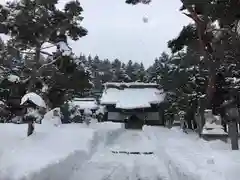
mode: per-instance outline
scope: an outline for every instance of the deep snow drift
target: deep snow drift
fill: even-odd
[[[50,127],[42,125],[36,125],[36,132],[30,137],[26,137],[26,133],[27,125],[1,124],[0,127],[1,134],[4,135],[4,138],[0,138],[0,179],[8,180],[9,179],[31,179],[46,168],[48,167],[50,168],[52,164],[59,164],[63,161],[70,155],[77,152],[84,158],[89,150],[91,140],[94,135],[94,131],[90,129],[82,128],[77,125],[71,125],[59,127]],[[52,172],[45,172],[41,175],[47,176],[47,174]]]
[[[62,125],[57,127],[48,125],[36,125],[36,131],[31,137],[26,137],[27,125],[25,124],[18,125],[12,124],[0,124],[0,130],[2,137],[0,140],[0,179],[9,180],[18,180],[22,179],[27,180],[32,180],[51,179],[66,180],[73,172],[74,168],[78,167],[86,160],[97,150],[99,145],[104,143],[103,137],[109,136],[109,133],[116,131],[122,127],[120,126],[111,126],[111,130],[107,128],[108,122],[103,125],[96,128],[94,124],[90,128],[83,124],[74,124]],[[103,129],[104,125],[106,128]]]

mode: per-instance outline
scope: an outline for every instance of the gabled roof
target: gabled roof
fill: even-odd
[[[100,101],[102,105],[115,105],[116,108],[123,109],[132,109],[143,108],[147,108],[151,107],[151,104],[159,104],[164,101],[165,95],[163,91],[158,89],[158,85],[156,84],[140,83],[106,83],[105,85],[105,89],[103,93]]]

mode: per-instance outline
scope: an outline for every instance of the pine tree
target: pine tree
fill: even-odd
[[[63,43],[67,44],[67,37],[77,41],[81,37],[86,35],[87,31],[79,25],[82,20],[81,13],[83,9],[78,1],[73,1],[66,3],[64,8],[65,9],[61,10],[56,7],[58,1],[52,0],[47,1],[41,0],[34,1],[28,0],[22,0],[18,1],[8,2],[6,6],[1,6],[1,11],[0,32],[10,36],[9,45],[14,48],[25,54],[32,54],[34,59],[35,63],[32,69],[31,82],[29,86],[30,91],[34,90],[34,85],[36,80],[39,75],[40,77],[39,65],[41,54],[47,54],[53,57],[54,56],[44,51],[45,47],[43,46],[47,43],[57,46],[61,53],[65,54],[65,52],[62,52],[63,48]],[[54,63],[58,59],[53,59],[50,65]],[[26,50],[30,50],[30,53],[27,53]]]

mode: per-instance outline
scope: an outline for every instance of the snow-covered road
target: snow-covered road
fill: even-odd
[[[155,151],[156,151],[156,147],[151,139],[151,137],[143,131],[131,130],[125,130],[115,139],[114,143],[110,145],[95,153],[88,162],[87,162],[79,169],[75,172],[71,180],[78,180],[80,176],[82,180],[89,180],[87,179],[95,180],[123,180],[127,179],[136,180],[142,179],[155,180],[168,180],[168,174],[163,161],[156,156]]]

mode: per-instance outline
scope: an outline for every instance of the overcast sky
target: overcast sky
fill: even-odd
[[[183,26],[189,23],[189,19],[179,12],[179,8],[181,5],[180,0],[153,0],[152,5],[140,5],[134,6],[125,4],[125,0],[79,0],[84,10],[83,16],[84,16],[83,26],[88,29],[88,35],[78,41],[71,44],[75,53],[78,54],[83,53],[87,55],[92,54],[93,56],[97,54],[102,59],[107,58],[111,60],[118,58],[126,63],[130,59],[134,61],[143,62],[145,66],[149,66],[154,60],[154,59],[160,55],[162,51],[168,51],[167,45],[167,41],[177,36],[182,27]],[[150,21],[147,23],[143,23],[143,17],[147,17]],[[61,6],[69,0],[59,0]]]

